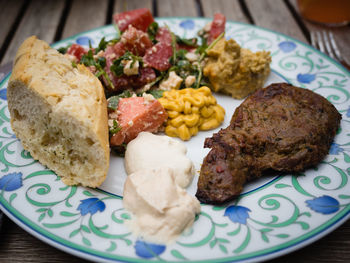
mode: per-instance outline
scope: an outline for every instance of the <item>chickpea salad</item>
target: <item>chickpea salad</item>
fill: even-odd
[[[60,52],[67,55],[71,59],[73,64],[81,63],[88,67],[103,83],[107,98],[119,94],[126,90],[140,93],[156,89],[165,90],[187,88],[197,88],[210,85],[207,78],[203,77],[202,72],[203,61],[206,53],[224,34],[226,20],[222,14],[216,14],[212,23],[197,33],[201,41],[196,38],[185,39],[176,35],[166,26],[160,27],[148,9],[137,9],[131,11],[115,14],[113,18],[117,38],[107,41],[103,37],[96,48],[91,47],[87,49],[77,44],[73,44],[65,48],[59,48]]]

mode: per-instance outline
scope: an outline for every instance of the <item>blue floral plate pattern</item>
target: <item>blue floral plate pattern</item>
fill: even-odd
[[[6,91],[9,75],[0,85],[0,208],[13,220],[27,231],[48,243],[69,253],[92,260],[111,262],[121,261],[132,262],[143,262],[144,260],[180,262],[185,261],[206,262],[259,261],[283,255],[306,245],[320,238],[334,229],[349,218],[350,204],[350,106],[350,73],[337,63],[318,51],[301,42],[276,32],[242,23],[228,22],[226,28],[226,38],[233,38],[243,46],[254,51],[269,50],[272,56],[271,73],[266,83],[285,81],[314,91],[322,95],[335,105],[343,117],[340,128],[328,156],[316,167],[299,174],[266,177],[246,185],[245,190],[238,199],[222,207],[202,204],[202,212],[196,219],[193,227],[172,244],[163,245],[150,243],[132,235],[124,223],[132,217],[122,206],[122,190],[126,176],[121,157],[112,156],[110,170],[105,183],[98,189],[94,189],[64,185],[56,175],[36,161],[22,147],[20,142],[14,135],[11,129],[6,97]],[[210,20],[195,18],[158,18],[158,22],[167,25],[177,34],[183,37],[191,37]],[[108,39],[116,37],[113,26],[104,26],[66,39],[53,45],[57,48],[72,43],[96,46],[103,35]],[[209,137],[214,131],[203,132],[186,142],[189,157],[193,160],[198,171],[207,150],[202,148],[205,137]],[[225,122],[222,127],[227,126],[234,110],[241,102],[221,95],[216,95],[218,101],[226,110]],[[190,194],[195,194],[198,172],[195,179],[188,190]]]

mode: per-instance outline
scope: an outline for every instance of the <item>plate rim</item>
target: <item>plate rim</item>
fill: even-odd
[[[60,250],[70,254],[84,258],[88,260],[92,257],[104,260],[108,260],[108,262],[144,262],[144,259],[126,258],[125,256],[115,255],[117,258],[98,255],[102,252],[75,244],[70,241],[57,236],[45,229],[40,227],[15,209],[1,202],[2,197],[0,197],[0,208],[9,218],[28,233],[46,243]],[[267,260],[279,257],[290,253],[307,246],[329,234],[346,222],[350,217],[350,207],[347,211],[344,209],[322,225],[307,233],[301,236],[282,244],[263,250],[268,252],[260,255],[256,255],[260,250],[240,256],[239,255],[234,258],[224,258],[219,262],[249,262],[255,259]],[[213,259],[208,259],[204,260],[193,260],[189,262],[197,262],[210,263]],[[298,241],[290,245],[288,244],[298,239]],[[72,246],[68,246],[63,242],[72,244]],[[276,249],[273,249],[278,246],[282,248]],[[94,250],[97,254],[89,251]],[[56,239],[50,238],[54,235]],[[59,241],[57,239],[64,240],[64,242]],[[179,262],[177,261],[166,261],[169,262]],[[23,216],[26,220],[22,220]]]

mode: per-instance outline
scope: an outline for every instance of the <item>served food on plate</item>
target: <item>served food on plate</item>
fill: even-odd
[[[107,174],[109,166],[109,147],[107,117],[107,105],[103,88],[99,80],[83,65],[78,65],[74,68],[71,61],[44,42],[33,36],[25,40],[19,49],[15,57],[13,70],[9,82],[7,92],[8,106],[11,118],[11,126],[16,135],[20,139],[24,149],[28,150],[34,159],[38,160],[59,175],[64,183],[71,185],[80,184],[84,186],[97,187],[103,182]]]
[[[128,144],[125,154],[125,168],[128,175],[140,170],[144,170],[149,168],[168,167],[172,168],[174,171],[174,175],[175,181],[180,187],[185,188],[189,186],[192,181],[195,172],[193,162],[186,156],[187,150],[186,146],[181,142],[167,136],[157,135],[147,132],[141,132],[137,137]]]
[[[201,201],[205,203],[221,204],[236,197],[241,193],[244,183],[261,176],[266,172],[273,170],[280,172],[297,172],[318,164],[328,153],[329,149],[340,123],[341,116],[335,107],[323,97],[309,90],[297,87],[284,83],[276,83],[257,91],[246,99],[234,112],[229,126],[205,140],[205,147],[212,148],[204,160],[201,169],[196,196]]]
[[[128,174],[124,187],[123,202],[125,208],[132,213],[131,228],[132,232],[154,242],[166,243],[172,241],[186,229],[193,225],[195,215],[200,213],[200,206],[199,202],[195,197],[188,194],[185,189],[192,181],[194,173],[194,166],[191,160],[186,156],[187,148],[182,142],[163,135],[157,135],[147,132],[141,132],[138,136],[127,145],[125,156],[125,167]]]
[[[195,219],[195,215],[200,213],[200,203],[196,198],[190,195],[182,188],[175,183],[174,169],[166,167],[161,167],[157,168],[149,168],[137,171],[129,175],[125,183],[123,197],[123,205],[128,211],[132,212],[133,216],[129,225],[132,231],[136,235],[140,235],[147,240],[158,243],[167,243],[173,241],[186,229],[192,226]]]
[[[213,91],[230,95],[236,99],[242,99],[263,86],[270,72],[270,65],[271,61],[270,52],[264,51],[259,51],[254,53],[248,49],[241,48],[233,39],[226,40],[222,39],[213,47],[207,51],[208,59],[203,70],[203,74],[209,78]]]
[[[109,100],[108,106],[109,114],[109,122],[110,140],[111,146],[118,146],[129,143],[131,140],[135,139],[140,132],[144,131],[153,132],[157,132],[166,120],[168,116],[166,111],[158,100],[157,100],[150,94],[143,93],[142,97],[135,96],[126,98],[119,98],[119,96],[115,96]]]
[[[218,103],[208,87],[203,86],[202,88],[196,89],[188,88],[180,90],[171,90],[163,93],[163,95],[159,100],[162,105],[168,113],[168,119],[166,123],[165,132],[168,136],[178,137],[185,141],[190,139],[193,136],[197,134],[199,130],[208,130],[213,129],[221,125],[224,120],[225,112],[224,108],[217,104]]]
[[[147,8],[114,15],[119,35],[108,42],[103,38],[97,47],[87,49],[79,45],[74,44],[61,51],[62,55],[50,48],[48,44],[33,37],[26,40],[18,50],[8,91],[8,101],[13,130],[33,157],[57,173],[65,183],[70,185],[79,184],[86,186],[98,187],[106,177],[109,165],[109,138],[111,146],[117,146],[123,152],[127,143],[134,139],[142,131],[156,132],[162,129],[168,117],[168,113],[157,99],[163,95],[158,86],[166,90],[173,88],[199,88],[202,84],[202,62],[208,48],[214,46],[225,27],[221,20],[215,21],[213,28],[199,47],[196,39],[183,39],[173,34],[167,26],[159,27]],[[176,135],[188,140],[189,127],[194,135],[200,125],[207,129],[216,127],[222,122],[224,111],[217,103],[207,88],[198,89],[198,94],[205,89],[204,101],[206,106],[213,105],[220,114],[210,114],[214,108],[197,108],[203,116],[207,114],[208,121],[198,117],[199,122],[193,121],[197,116],[194,107],[186,108],[192,115],[186,117],[186,126]],[[174,86],[173,79],[182,80]],[[106,94],[109,100],[106,107]]]

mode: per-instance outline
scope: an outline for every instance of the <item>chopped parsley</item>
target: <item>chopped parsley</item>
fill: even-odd
[[[112,136],[117,133],[121,130],[121,128],[119,124],[116,120],[113,120],[113,126],[109,128],[109,132],[111,136]]]
[[[196,46],[197,48],[197,38],[192,38],[188,39],[179,37],[181,36],[176,35],[176,41],[178,44],[182,44],[187,46],[195,48]]]
[[[104,68],[106,65],[106,59],[103,57],[98,57],[96,60],[94,57],[92,49],[90,49],[87,54],[84,54],[81,59],[80,62],[86,66],[93,66],[97,69],[96,70],[95,76],[98,77],[103,76],[106,80],[111,88],[114,89],[114,86]]]
[[[161,98],[163,95],[164,91],[162,90],[150,90],[147,92],[145,92],[150,94],[156,99]]]
[[[57,51],[62,54],[66,54],[67,51],[71,45],[69,45],[65,47],[58,48]]]
[[[156,84],[160,81],[164,79],[166,75],[167,77],[167,74],[168,76],[167,71],[158,72],[156,71],[157,76],[155,80],[146,84],[150,88]]]
[[[148,35],[153,44],[157,43],[156,37],[159,26],[157,22],[152,22],[149,26],[147,30]]]
[[[133,54],[129,51],[126,51],[124,55],[113,61],[113,65],[111,65],[110,69],[113,74],[119,77],[123,75],[124,73],[124,65],[123,61],[129,61],[131,60],[132,62],[130,66],[131,68],[137,60],[138,60],[142,67],[142,58]]]
[[[81,63],[85,65],[86,66],[95,66],[95,59],[94,59],[92,50],[90,49],[87,54],[84,54],[81,59],[80,62]]]
[[[103,37],[100,41],[98,46],[95,50],[95,54],[96,54],[100,51],[103,50],[101,51],[105,50],[108,44],[108,43],[109,42],[105,41],[105,37]]]

